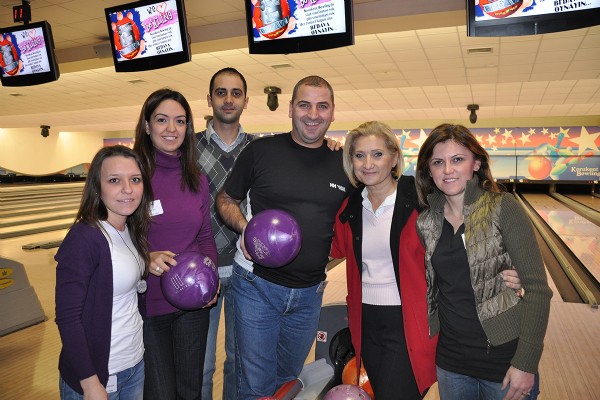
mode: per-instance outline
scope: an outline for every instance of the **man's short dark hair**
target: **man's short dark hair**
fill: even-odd
[[[330,91],[332,106],[334,103],[334,95],[332,86],[323,78],[319,76],[309,76],[300,80],[295,86],[293,90],[292,101],[292,105],[296,97],[299,88],[304,85],[308,86],[317,87],[325,87]]]
[[[214,82],[217,76],[221,74],[229,74],[238,76],[241,80],[243,84],[243,89],[245,97],[247,94],[247,85],[246,81],[244,77],[239,71],[234,68],[230,67],[226,67],[221,69],[214,74],[211,79],[209,85],[209,94],[212,95],[214,88]]]

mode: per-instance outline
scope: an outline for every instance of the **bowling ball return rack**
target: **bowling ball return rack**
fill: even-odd
[[[316,338],[315,355],[315,361],[304,365],[303,369],[298,378],[282,385],[275,394],[264,399],[289,400],[321,400],[332,387],[342,384],[341,375],[345,362],[354,355],[349,338],[347,311],[346,303],[332,303],[322,306],[320,316]]]

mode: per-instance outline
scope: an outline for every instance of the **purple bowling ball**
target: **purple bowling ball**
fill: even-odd
[[[198,252],[182,252],[174,257],[178,264],[162,275],[160,283],[164,297],[175,307],[180,309],[189,311],[199,309],[207,305],[214,297],[218,289],[219,283],[217,268],[214,263],[210,258],[199,253]]]
[[[371,397],[363,389],[358,386],[349,384],[342,384],[332,388],[327,392],[323,398],[323,400],[371,400]]]
[[[281,267],[291,262],[298,254],[301,248],[302,238],[300,227],[295,218],[283,210],[271,209],[265,210],[255,215],[249,222],[244,233],[244,242],[246,250],[251,256],[254,262],[263,266],[271,268],[276,268]]]

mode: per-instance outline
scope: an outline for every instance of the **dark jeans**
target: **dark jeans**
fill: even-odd
[[[402,306],[383,306],[362,304],[362,356],[363,364],[367,373],[377,400],[417,400],[421,398],[412,369],[404,333]]]
[[[204,360],[209,323],[209,309],[203,309],[196,311],[182,311],[170,314],[144,319],[145,371],[144,399],[150,400],[201,399]]]

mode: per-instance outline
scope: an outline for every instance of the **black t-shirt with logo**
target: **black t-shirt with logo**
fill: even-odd
[[[290,132],[261,138],[253,141],[242,151],[224,185],[225,192],[234,199],[243,200],[249,194],[252,216],[266,209],[279,209],[289,212],[299,223],[302,234],[302,246],[299,254],[291,263],[279,268],[267,268],[254,263],[254,273],[268,281],[288,287],[297,288],[310,287],[325,279],[325,269],[330,251],[333,234],[334,218],[343,200],[351,190],[351,185],[343,170],[342,161],[342,151],[333,151],[327,148],[325,142],[320,148],[310,148],[302,146],[293,141]]]

